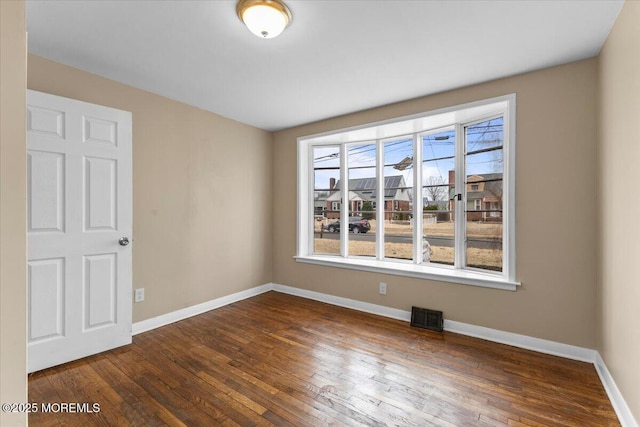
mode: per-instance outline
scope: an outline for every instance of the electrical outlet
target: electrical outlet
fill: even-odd
[[[137,288],[139,289],[135,289],[134,302],[136,303],[144,301],[145,297],[145,292],[144,288]]]
[[[383,282],[380,282],[379,285],[379,294],[384,295],[388,294],[387,293],[387,284]]]

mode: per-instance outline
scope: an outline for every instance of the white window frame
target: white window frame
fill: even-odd
[[[514,291],[521,283],[516,280],[515,261],[515,141],[516,94],[503,96],[404,117],[298,138],[298,209],[296,262],[359,270]],[[455,267],[421,263],[421,245],[414,244],[414,262],[399,262],[385,259],[382,254],[384,239],[376,239],[377,257],[348,257],[348,227],[341,227],[341,255],[313,254],[313,193],[314,189],[313,146],[341,146],[341,183],[347,179],[347,144],[375,140],[378,145],[377,167],[379,173],[383,164],[382,145],[384,140],[410,134],[414,136],[414,162],[422,157],[421,146],[418,142],[420,135],[445,127],[456,127],[456,135],[464,135],[463,126],[497,116],[503,116],[503,255],[502,272],[493,272],[470,268],[460,268],[464,263],[464,250],[456,250]],[[457,171],[464,171],[464,165],[456,165],[456,188],[463,189],[465,177]],[[414,164],[414,189],[421,188],[421,168]],[[415,224],[413,242],[420,242],[422,238],[422,224]],[[456,221],[456,235],[465,236],[465,221]],[[421,203],[413,203],[414,218],[422,218]],[[347,204],[341,205],[341,219],[348,218]],[[377,236],[384,236],[383,221],[378,221]],[[466,200],[456,201],[456,211],[464,210]],[[378,200],[384,193],[384,185],[378,184]],[[385,204],[377,204],[378,218]],[[384,175],[377,174],[377,179],[384,181]],[[459,160],[464,161],[463,156],[458,156]]]

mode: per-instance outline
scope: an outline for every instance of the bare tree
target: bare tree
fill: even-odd
[[[490,194],[496,199],[497,207],[500,212],[496,215],[496,212],[491,212],[490,216],[496,216],[502,217],[502,209],[503,209],[502,205],[503,195],[503,186],[502,175],[500,178],[495,181],[491,182],[487,182],[485,187],[486,191]],[[491,209],[494,210],[495,208]]]
[[[443,176],[429,176],[425,182],[425,189],[428,200],[434,201],[445,200],[447,195],[448,187],[444,180]]]

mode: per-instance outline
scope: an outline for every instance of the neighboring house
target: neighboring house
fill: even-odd
[[[385,219],[389,220],[394,219],[402,219],[410,213],[411,209],[411,200],[406,184],[402,175],[385,177],[384,182],[385,187],[384,194],[384,203]],[[366,201],[371,202],[371,209],[375,209],[377,204],[376,195],[376,178],[358,178],[348,180],[348,188],[349,214],[355,216],[362,216],[363,212],[363,206]],[[339,190],[340,186],[340,180],[334,185],[332,185],[330,194],[326,200],[326,217],[332,219],[339,218],[340,214],[341,195]]]
[[[327,199],[330,194],[330,191],[315,191],[314,196],[314,215],[317,217],[325,217],[327,208]]]
[[[467,200],[466,204],[467,216],[467,221],[502,222],[503,173],[492,173],[485,174],[471,175],[467,176],[466,185],[466,196]],[[454,171],[449,171],[449,181],[450,185],[449,194],[449,210],[455,211],[455,191],[454,187],[455,177]]]

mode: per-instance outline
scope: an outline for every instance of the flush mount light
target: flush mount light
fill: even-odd
[[[245,24],[251,32],[261,38],[274,38],[283,32],[292,19],[291,13],[287,6],[280,0],[239,0],[237,4],[236,10],[239,17]]]

